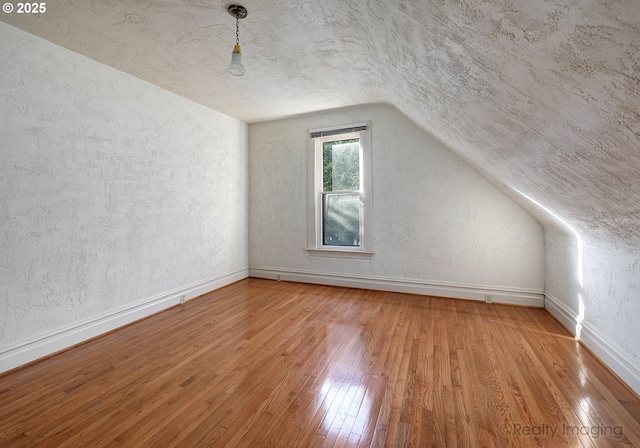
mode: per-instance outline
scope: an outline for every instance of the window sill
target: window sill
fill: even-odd
[[[307,248],[306,250],[309,256],[313,257],[336,258],[357,259],[368,260],[372,260],[375,252],[356,250],[334,249],[324,248],[320,249],[314,248]]]

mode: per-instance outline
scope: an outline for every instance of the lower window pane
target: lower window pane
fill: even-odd
[[[359,194],[338,194],[324,193],[323,196],[322,232],[324,245],[358,247],[360,244],[360,199]]]

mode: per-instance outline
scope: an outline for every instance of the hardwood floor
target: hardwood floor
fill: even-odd
[[[392,446],[433,447],[483,446],[615,447],[640,446],[640,401],[629,390],[543,310],[421,296],[252,279],[247,279],[35,364],[0,377],[0,447],[363,447]]]

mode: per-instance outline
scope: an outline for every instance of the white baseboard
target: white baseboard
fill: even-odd
[[[187,300],[194,298],[242,279],[248,277],[248,270],[244,269],[234,273],[209,279],[179,288],[133,303],[118,307],[108,311],[45,333],[0,348],[0,373],[4,372],[52,354],[141,319],[166,309],[179,304],[181,295],[185,295]]]
[[[558,299],[549,294],[545,294],[545,309],[551,313],[572,335],[577,337],[581,331],[582,326],[578,319],[578,314]]]
[[[411,279],[386,278],[358,276],[287,269],[267,268],[249,268],[249,276],[275,280],[279,275],[281,280],[288,281],[377,290],[397,292],[484,301],[486,293],[492,295],[494,303],[510,304],[535,307],[544,307],[544,296],[543,291],[479,285],[472,285],[449,283],[430,282]]]
[[[575,336],[605,364],[614,372],[633,390],[640,395],[640,364],[627,355],[623,349],[616,343],[612,341],[598,330],[590,323],[585,321],[579,322],[577,313],[568,307],[558,299],[549,294],[545,294],[545,308],[555,317]]]

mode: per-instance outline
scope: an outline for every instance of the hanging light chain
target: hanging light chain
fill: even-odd
[[[236,16],[236,45],[239,45],[239,18],[240,17]]]

